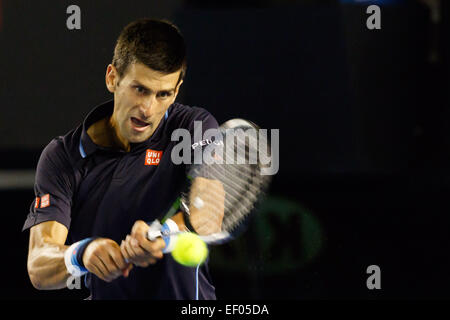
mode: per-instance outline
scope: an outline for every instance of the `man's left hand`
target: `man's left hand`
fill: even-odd
[[[148,240],[146,236],[149,228],[148,224],[141,220],[137,220],[132,229],[131,234],[127,236],[125,240],[123,240],[120,246],[122,254],[127,261],[139,267],[145,267],[155,263],[163,257],[163,250],[165,246],[165,242],[162,238],[158,238],[153,241]]]

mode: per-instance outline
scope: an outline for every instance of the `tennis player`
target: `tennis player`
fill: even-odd
[[[86,283],[94,299],[215,299],[215,289],[211,282],[207,262],[197,269],[185,267],[175,262],[170,255],[163,255],[164,240],[149,241],[144,236],[149,227],[148,222],[158,218],[167,211],[182,189],[186,176],[187,164],[175,165],[171,160],[171,151],[177,142],[171,140],[171,133],[178,128],[185,128],[193,134],[195,121],[201,121],[203,131],[218,127],[217,122],[209,112],[201,108],[185,106],[175,101],[186,71],[186,55],[185,42],[177,27],[167,21],[143,19],[131,23],[123,29],[117,41],[112,62],[106,69],[106,87],[113,95],[113,99],[92,109],[80,125],[63,136],[55,138],[45,147],[38,162],[35,183],[35,198],[23,228],[30,231],[29,249],[27,266],[30,279],[35,288],[43,290],[65,288],[69,276],[86,276]]]

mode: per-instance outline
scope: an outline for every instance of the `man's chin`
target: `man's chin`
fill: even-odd
[[[128,141],[131,143],[140,143],[145,141],[149,139],[151,135],[148,131],[138,133],[134,132],[133,133],[129,135]]]
[[[138,137],[135,136],[130,139],[129,140],[130,143],[135,143],[133,144],[140,143],[141,143],[149,139],[149,137],[142,135],[144,136]]]

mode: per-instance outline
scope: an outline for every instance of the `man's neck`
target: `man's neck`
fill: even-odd
[[[87,131],[88,134],[94,143],[98,145],[103,147],[114,148],[118,148],[124,150],[128,152],[130,150],[130,146],[129,142],[119,136],[118,129],[112,116],[101,119],[96,122],[89,127]]]

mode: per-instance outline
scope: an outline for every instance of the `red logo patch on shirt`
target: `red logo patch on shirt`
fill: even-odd
[[[35,202],[35,209],[39,208],[40,200],[40,198],[38,197],[36,197]]]
[[[41,197],[41,208],[44,208],[50,206],[50,199],[49,194],[47,194]]]
[[[158,165],[161,159],[163,151],[157,151],[149,149],[146,150],[145,165]]]

